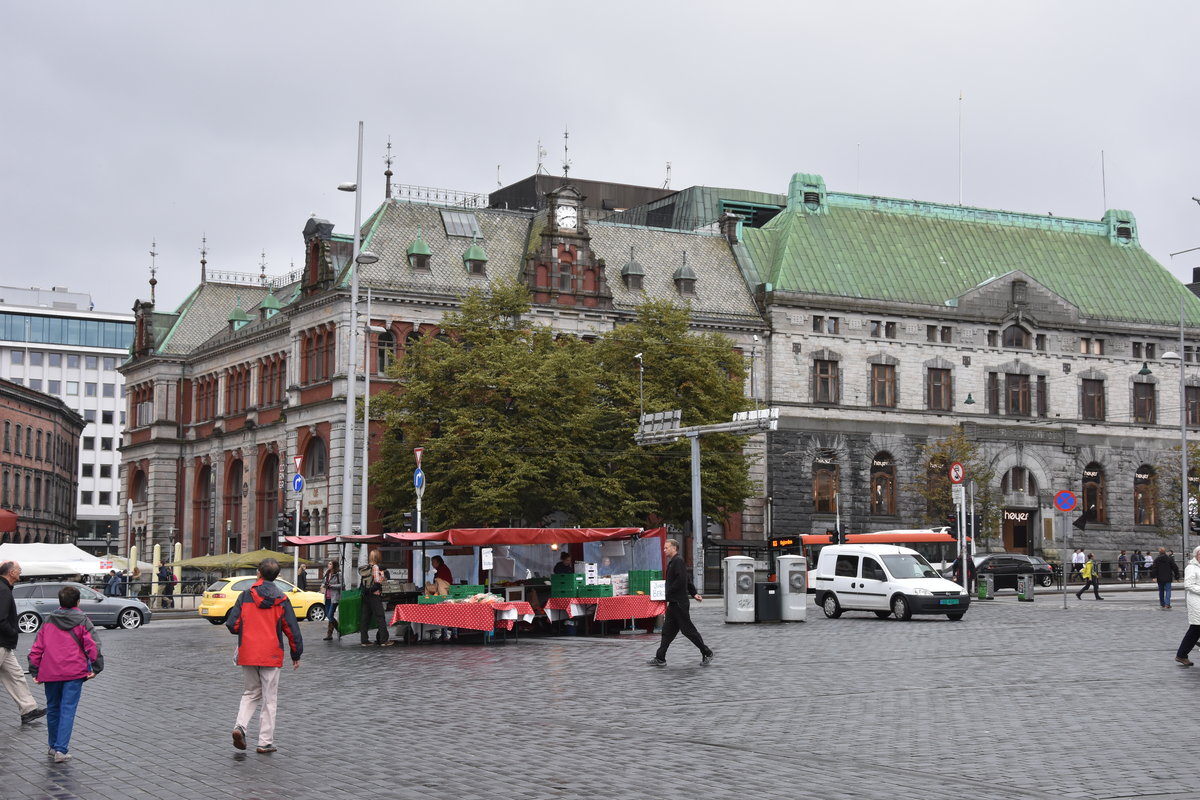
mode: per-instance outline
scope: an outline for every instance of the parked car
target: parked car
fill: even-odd
[[[975,556],[976,574],[977,579],[985,575],[992,575],[995,589],[1007,588],[1016,589],[1020,575],[1031,574],[1035,575],[1039,584],[1046,587],[1053,585],[1055,578],[1054,567],[1040,557],[1016,553],[994,553]],[[947,567],[941,574],[948,579],[953,579],[953,568]]]
[[[146,604],[134,597],[109,597],[80,583],[61,582],[20,582],[12,589],[17,615],[17,624],[21,633],[35,633],[41,626],[46,616],[59,608],[58,593],[64,586],[73,586],[80,591],[79,608],[93,623],[111,629],[117,628],[136,629],[151,621],[152,612]]]
[[[837,618],[846,610],[871,611],[882,619],[894,614],[897,619],[908,620],[914,614],[943,614],[951,620],[961,620],[970,605],[970,597],[961,586],[941,577],[921,554],[913,549],[891,545],[849,544],[824,546],[819,554],[814,583],[817,603],[828,618]]]
[[[247,576],[243,575],[218,579],[204,591],[198,611],[199,615],[207,619],[213,624],[222,624],[241,592],[249,588],[259,579],[255,576]],[[320,621],[325,619],[324,596],[319,592],[301,590],[289,582],[278,578],[273,582],[288,598],[298,620]]]

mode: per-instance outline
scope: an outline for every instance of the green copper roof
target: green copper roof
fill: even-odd
[[[251,321],[251,317],[239,306],[229,313],[228,320],[231,322],[247,322]]]
[[[429,246],[422,237],[419,230],[417,236],[406,251],[406,255],[410,256],[415,255],[432,255],[432,251]]]
[[[761,280],[773,290],[933,305],[953,305],[957,298],[982,283],[1014,271],[1022,271],[1079,308],[1084,318],[1178,324],[1181,295],[1185,300],[1189,324],[1200,324],[1200,300],[1139,246],[1133,214],[1111,210],[1101,221],[1089,221],[829,192],[818,214],[795,200],[761,229],[743,228],[745,251]],[[799,176],[810,182],[820,176]]]
[[[477,261],[486,262],[488,259],[487,255],[482,246],[474,241],[464,254],[463,259],[464,263],[471,261]]]
[[[259,307],[263,309],[274,310],[278,311],[282,306],[277,297],[275,296],[273,291],[267,293],[267,295],[261,302]]]

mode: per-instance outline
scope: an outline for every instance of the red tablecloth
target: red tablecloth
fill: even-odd
[[[579,616],[587,613],[589,607],[594,607],[594,618],[599,621],[621,619],[656,617],[665,612],[666,604],[661,601],[653,601],[646,595],[627,595],[623,596],[596,598],[576,598],[554,597],[547,600],[545,604],[547,611],[565,612],[570,616]]]
[[[498,629],[511,630],[518,617],[530,621],[534,613],[532,607],[527,602],[515,602],[477,603],[399,604],[394,609],[391,620],[392,624],[402,621],[432,625],[486,631]]]

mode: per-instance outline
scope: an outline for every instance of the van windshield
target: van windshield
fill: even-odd
[[[917,554],[896,554],[892,555],[883,555],[882,558],[892,576],[897,579],[913,579],[939,577],[931,565],[921,556]]]

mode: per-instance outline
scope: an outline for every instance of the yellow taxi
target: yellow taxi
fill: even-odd
[[[220,578],[208,587],[203,594],[198,610],[199,615],[207,619],[213,624],[223,623],[241,592],[251,587],[259,578],[251,575]],[[273,582],[288,598],[298,620],[321,621],[325,619],[324,596],[320,592],[305,591],[282,579],[277,579]]]

